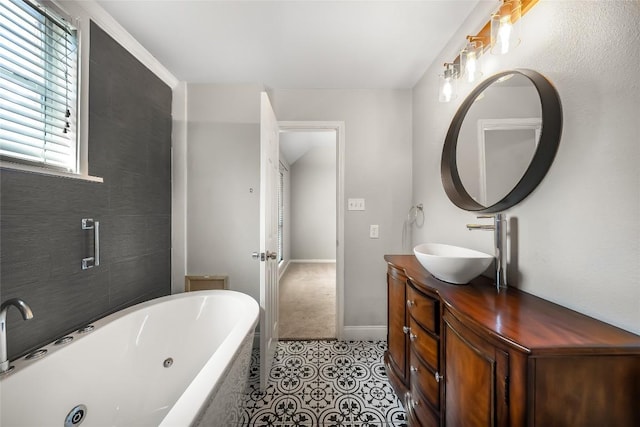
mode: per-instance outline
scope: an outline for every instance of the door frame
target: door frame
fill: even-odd
[[[336,337],[339,341],[344,339],[344,199],[344,176],[345,160],[344,156],[345,144],[345,123],[342,121],[278,121],[280,131],[319,131],[334,130],[336,134],[336,235],[336,320]]]

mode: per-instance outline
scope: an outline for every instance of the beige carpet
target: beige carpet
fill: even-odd
[[[335,319],[336,313],[336,302],[335,298],[336,290],[336,263],[291,263],[280,281],[279,292],[279,333],[280,339],[336,339]]]

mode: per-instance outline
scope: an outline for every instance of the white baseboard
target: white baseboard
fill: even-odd
[[[281,279],[289,266],[291,262],[290,260],[284,260],[281,266],[279,266],[279,273],[278,271],[279,276],[279,280]]]
[[[289,261],[291,262],[289,263],[336,263],[336,259],[293,259]]]
[[[344,326],[343,337],[345,341],[370,341],[387,340],[387,326],[382,326],[372,325],[370,326]]]

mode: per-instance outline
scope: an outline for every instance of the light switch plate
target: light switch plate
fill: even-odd
[[[349,211],[364,211],[365,209],[365,199],[361,198],[349,198],[348,201],[348,205],[347,207]]]
[[[379,237],[379,225],[370,225],[370,230],[369,237],[372,239],[378,239]]]

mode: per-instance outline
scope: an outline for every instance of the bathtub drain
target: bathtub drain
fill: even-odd
[[[166,359],[165,359],[163,363],[163,365],[166,369],[167,368],[171,367],[173,363],[173,359],[170,357]]]
[[[68,414],[65,420],[64,427],[72,427],[80,425],[84,420],[87,413],[87,409],[85,405],[78,405],[72,409]]]

